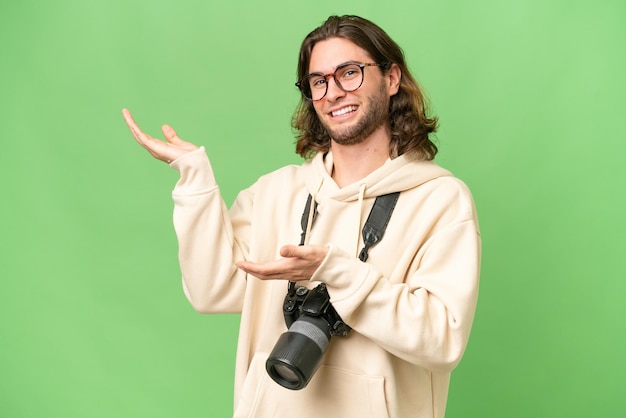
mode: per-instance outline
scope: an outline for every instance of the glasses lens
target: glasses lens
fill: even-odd
[[[302,84],[303,84],[305,88],[303,92],[306,97],[312,100],[319,100],[326,94],[327,88],[327,79],[323,75],[319,74],[311,74],[306,77]]]
[[[356,64],[348,64],[337,68],[335,74],[335,78],[339,84],[341,89],[347,92],[353,91],[357,89],[362,85],[363,81],[363,72],[360,66]]]
[[[360,65],[351,63],[338,67],[333,75],[338,87],[344,91],[349,92],[356,90],[362,85],[364,77],[364,73]],[[310,100],[320,100],[326,95],[328,87],[328,79],[330,75],[324,76],[323,74],[315,73],[303,78],[299,84],[299,87],[303,95]]]

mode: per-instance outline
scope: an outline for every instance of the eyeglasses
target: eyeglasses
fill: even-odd
[[[326,96],[328,88],[328,80],[332,77],[339,88],[345,92],[351,92],[357,90],[362,84],[364,80],[364,68],[370,66],[382,66],[385,64],[371,63],[358,63],[350,62],[338,66],[334,73],[324,75],[321,73],[312,73],[304,77],[295,84],[300,90],[304,97],[309,100],[318,101]]]

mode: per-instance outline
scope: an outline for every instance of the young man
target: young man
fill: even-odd
[[[198,312],[242,312],[235,381],[235,417],[444,417],[450,374],[461,358],[468,339],[477,300],[480,252],[480,237],[472,196],[463,183],[431,161],[438,150],[428,137],[435,129],[437,120],[427,116],[422,93],[407,69],[401,49],[384,31],[371,22],[355,16],[333,16],[303,40],[298,69],[302,98],[292,121],[299,133],[296,151],[308,160],[301,166],[287,166],[265,176],[239,194],[229,212],[223,204],[205,150],[180,139],[169,125],[162,127],[166,142],[154,139],[141,131],[126,109],[123,114],[136,140],[158,159],[168,163],[182,175],[173,192],[175,205],[174,222],[180,246],[179,257],[185,294]],[[325,288],[337,317],[323,317],[330,328],[342,321],[351,331],[325,341],[315,340],[322,365],[312,367],[298,391],[289,386],[303,379],[296,364],[272,366],[268,357],[305,356],[310,347],[298,346],[281,336],[288,330],[282,308],[290,281],[314,290]],[[364,229],[377,197],[399,191],[398,200],[382,213],[382,231],[366,257],[362,257]],[[288,337],[308,333],[295,325],[307,323],[315,332],[325,326],[297,319]],[[297,353],[273,352],[279,340]],[[299,318],[313,318],[319,313],[299,303],[306,308]],[[315,204],[306,205],[308,195]]]

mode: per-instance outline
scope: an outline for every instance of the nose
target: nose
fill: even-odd
[[[331,76],[327,78],[327,88],[326,99],[330,101],[334,101],[342,97],[346,94],[344,90],[339,87],[335,78]]]

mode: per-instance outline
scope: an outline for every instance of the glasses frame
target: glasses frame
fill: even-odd
[[[297,82],[295,84],[302,94],[304,98],[310,101],[320,101],[325,97],[328,91],[328,80],[332,77],[334,80],[336,85],[344,92],[351,92],[355,91],[361,87],[364,81],[364,68],[372,66],[384,67],[386,63],[369,63],[349,62],[338,65],[334,72],[329,74],[317,73],[310,73]],[[356,88],[348,90],[343,87],[336,76],[337,72],[349,65],[355,65],[359,67],[361,71],[361,83]],[[312,76],[319,76],[324,77],[326,81],[324,94],[318,99],[309,98],[305,93],[303,87],[303,83]]]

